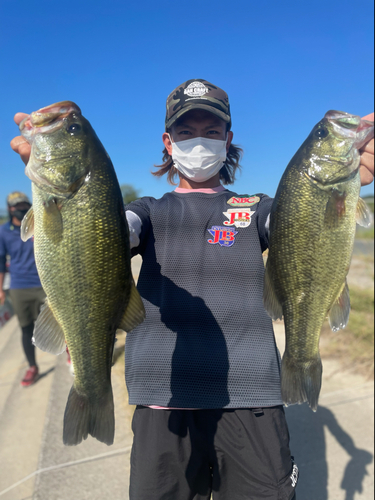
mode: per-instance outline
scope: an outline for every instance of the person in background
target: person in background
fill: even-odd
[[[37,380],[39,372],[35,356],[35,348],[32,342],[34,324],[45,299],[45,295],[38,274],[35,262],[33,238],[23,243],[20,236],[21,224],[23,218],[31,206],[30,200],[24,193],[16,191],[9,194],[7,198],[7,204],[10,221],[0,226],[0,305],[5,302],[5,293],[3,289],[6,266],[6,256],[10,255],[10,274],[11,278],[10,289],[10,297],[22,331],[22,343],[25,355],[29,366],[21,382],[22,386],[30,386]]]

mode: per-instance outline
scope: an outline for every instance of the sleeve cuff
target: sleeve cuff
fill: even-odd
[[[131,250],[132,249],[139,246],[140,242],[140,238],[142,226],[142,222],[139,216],[133,212],[129,210],[126,211],[126,216],[129,228],[130,246]]]

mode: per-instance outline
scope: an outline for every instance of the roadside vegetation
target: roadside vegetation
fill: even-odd
[[[335,333],[331,330],[327,320],[323,325],[320,342],[320,353],[323,358],[334,358],[339,360],[343,370],[348,370],[361,374],[369,379],[374,378],[374,254],[354,256],[352,261],[349,284],[351,305],[349,322],[346,328]],[[268,251],[262,255],[266,263]]]
[[[373,226],[369,228],[365,228],[357,225],[356,232],[356,239],[365,239],[367,240],[374,239],[374,226],[372,225]]]
[[[352,286],[350,287],[351,311],[348,326],[343,330],[336,332],[332,332],[327,321],[323,327],[321,337],[321,347],[320,349],[322,357],[338,358],[344,368],[360,373],[369,379],[374,377],[374,289],[363,289]]]
[[[373,225],[369,228],[364,228],[360,226],[357,225],[356,230],[356,238],[359,239],[374,239],[374,225]],[[374,219],[374,196],[370,195],[363,197],[363,199],[369,208],[372,213]]]

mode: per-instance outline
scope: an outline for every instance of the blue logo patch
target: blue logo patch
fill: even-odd
[[[235,231],[233,227],[212,226],[212,228],[208,230],[213,237],[212,239],[208,239],[207,242],[214,245],[218,243],[224,247],[229,247],[233,245],[235,241],[235,235],[238,234],[238,231]]]

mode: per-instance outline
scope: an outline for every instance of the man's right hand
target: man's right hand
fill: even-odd
[[[31,149],[30,145],[23,136],[18,136],[13,138],[10,144],[13,150],[20,155],[21,158],[25,165],[28,163],[30,155]],[[24,118],[28,116],[27,114],[23,113],[15,113],[14,120],[18,126]]]
[[[2,291],[0,288],[0,305],[3,305],[5,303],[6,295],[3,289]]]

